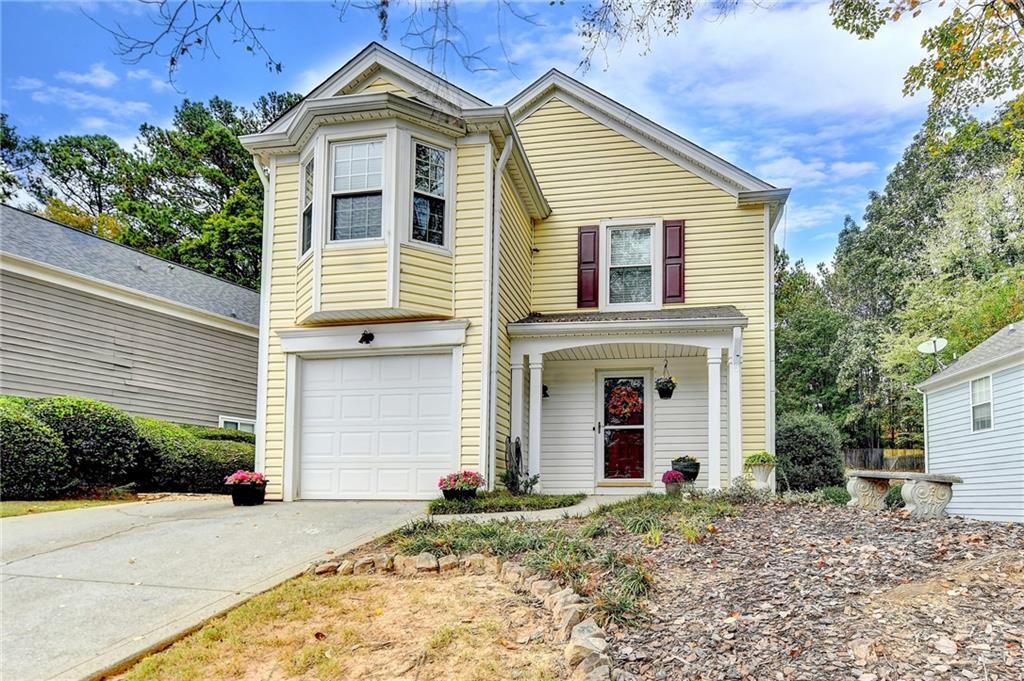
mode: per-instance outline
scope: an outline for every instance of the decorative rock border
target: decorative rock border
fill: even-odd
[[[463,556],[448,555],[438,558],[425,552],[415,556],[392,555],[381,553],[363,556],[354,561],[332,559],[312,564],[306,572],[319,576],[382,573],[392,573],[402,576],[438,574],[488,574],[493,575],[516,591],[528,594],[539,601],[551,615],[555,641],[564,644],[564,660],[572,672],[570,681],[637,681],[637,677],[623,670],[615,670],[606,651],[608,644],[606,634],[594,618],[588,616],[591,607],[581,596],[556,581],[543,579],[534,571],[518,563],[507,562],[500,558],[477,553]]]

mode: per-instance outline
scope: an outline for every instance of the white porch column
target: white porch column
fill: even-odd
[[[543,353],[529,355],[530,383],[528,463],[529,468],[528,475],[540,474],[541,464],[541,440],[543,380]],[[536,491],[540,491],[545,482],[541,478]]]
[[[708,385],[708,485],[709,489],[721,489],[721,375],[721,348],[709,347],[707,351]]]
[[[517,438],[522,439],[523,409],[523,368],[522,358],[517,357],[513,357],[511,364],[511,380],[510,431],[513,444]]]
[[[742,475],[743,462],[742,419],[742,329],[734,326],[733,333],[733,341],[729,357],[728,370],[728,420],[729,428],[728,432],[729,454],[729,482]]]

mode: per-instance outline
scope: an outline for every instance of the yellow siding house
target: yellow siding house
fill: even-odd
[[[437,496],[437,478],[456,469],[478,469],[491,487],[499,485],[508,452],[519,448],[528,474],[539,473],[541,490],[619,493],[661,487],[661,474],[675,457],[691,454],[702,463],[698,485],[719,489],[741,474],[743,454],[772,447],[774,414],[772,362],[772,233],[790,190],[773,187],[556,70],[549,72],[502,106],[490,104],[372,43],[261,133],[244,137],[266,186],[256,465],[270,477],[269,496],[280,499],[419,499]],[[674,391],[659,390],[658,379],[675,378]]]

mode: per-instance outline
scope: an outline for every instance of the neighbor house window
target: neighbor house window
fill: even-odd
[[[220,427],[225,429],[242,431],[243,432],[253,433],[255,429],[255,421],[250,419],[246,419],[234,417],[229,417],[221,416],[219,419]]]
[[[340,143],[332,145],[332,177],[331,196],[332,226],[331,239],[337,241],[358,239],[379,238],[382,232],[382,185],[383,141],[366,141],[353,143]]]
[[[992,408],[991,377],[985,377],[971,381],[972,431],[986,430],[992,428]]]
[[[311,249],[312,235],[313,201],[313,177],[314,169],[313,160],[311,159],[303,168],[303,188],[301,222],[300,246],[300,256],[306,253]]]
[[[416,241],[438,246],[445,246],[446,200],[446,176],[447,152],[419,142],[414,142],[414,176],[411,238]]]
[[[609,251],[608,270],[608,303],[612,305],[648,304],[653,302],[654,276],[654,249],[653,228],[648,226],[609,227],[608,234]]]

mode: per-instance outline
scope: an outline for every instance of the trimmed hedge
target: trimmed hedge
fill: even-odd
[[[139,443],[139,435],[134,422],[126,412],[105,403],[86,398],[66,396],[32,400],[29,407],[34,416],[50,427],[60,438],[66,447],[74,476],[87,485],[122,485],[130,480],[134,471]]]
[[[2,456],[2,474],[0,478],[0,499],[47,499],[56,497],[68,489],[77,485],[65,446],[53,430],[33,416],[22,402],[5,398],[0,401],[0,452]]]
[[[191,429],[180,425],[145,417],[136,417],[135,421],[140,432],[142,444],[140,451],[136,480],[141,490],[149,491],[192,492],[222,492],[224,478],[241,468],[251,470],[254,464],[255,448],[250,443],[227,440],[204,440],[196,436]]]
[[[819,488],[842,485],[844,481],[844,464],[840,449],[841,437],[834,424],[822,415],[811,413],[783,414],[778,420],[776,436],[776,455],[778,459],[777,475],[788,490],[813,491]]]
[[[243,442],[251,444],[255,444],[255,434],[238,430],[207,426],[199,426],[187,424],[183,424],[184,428],[197,437],[204,440],[221,440]]]

